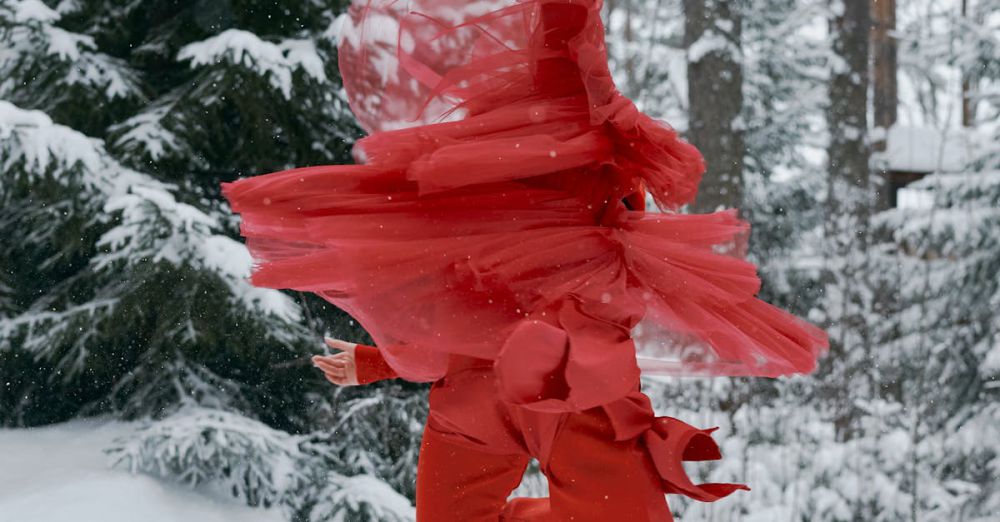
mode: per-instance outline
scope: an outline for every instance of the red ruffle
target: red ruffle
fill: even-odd
[[[241,230],[254,259],[253,284],[315,292],[354,316],[366,328],[400,377],[432,381],[446,373],[449,353],[503,362],[512,397],[560,408],[578,408],[596,402],[602,385],[608,401],[622,390],[587,366],[601,360],[632,378],[637,346],[643,373],[773,376],[811,371],[827,344],[824,332],[755,298],[760,284],[754,265],[744,260],[748,227],[732,210],[705,215],[651,214],[627,209],[619,200],[644,185],[660,205],[669,208],[691,200],[703,167],[699,153],[665,125],[643,115],[616,90],[608,70],[599,2],[585,0],[468,2],[456,0],[359,0],[352,3],[340,46],[341,69],[352,108],[372,135],[358,142],[356,152],[365,165],[312,167],[279,172],[222,185],[234,211],[242,214]],[[547,336],[521,335],[517,344],[509,339],[569,298],[588,310],[594,324],[614,324],[617,306],[633,306],[643,320],[634,342],[569,332],[563,347],[553,347]],[[550,377],[566,387],[516,382],[517,367],[551,369],[558,354],[568,359]],[[442,117],[461,120],[434,123]]]
[[[713,502],[725,497],[738,490],[751,490],[746,485],[729,483],[711,483],[695,484],[688,475],[683,466],[684,461],[704,461],[721,459],[721,452],[710,434],[718,428],[699,429],[672,417],[656,417],[651,426],[643,435],[643,440],[661,478],[666,493],[680,494],[701,502]]]
[[[480,2],[474,8],[462,0],[416,0],[406,3],[389,0],[370,0],[353,4],[341,43],[340,64],[352,108],[366,129],[384,131],[434,122],[463,110],[475,116],[494,112],[496,108],[528,101],[534,118],[550,119],[551,106],[583,93],[585,100],[571,105],[579,126],[602,128],[601,153],[591,154],[588,159],[604,158],[626,177],[642,179],[660,207],[674,209],[693,201],[705,165],[700,153],[666,124],[641,113],[615,86],[608,65],[600,0],[536,0]],[[368,142],[359,148],[367,162],[373,159]],[[543,157],[556,147],[533,147]],[[488,158],[494,151],[480,146],[474,152],[483,151]],[[474,14],[486,5],[494,6],[483,14]],[[533,139],[544,139],[549,133],[539,132]],[[530,167],[538,167],[546,162],[531,162]],[[492,178],[485,172],[479,183]],[[474,158],[458,150],[468,162]],[[475,176],[479,169],[468,170]],[[558,128],[568,128],[565,121]]]

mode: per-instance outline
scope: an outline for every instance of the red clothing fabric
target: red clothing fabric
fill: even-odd
[[[615,87],[608,69],[600,0],[354,0],[341,31],[340,66],[350,105],[369,135],[354,146],[359,165],[298,168],[223,184],[223,193],[241,217],[241,229],[254,260],[252,282],[258,286],[314,292],[353,316],[371,335],[392,372],[409,380],[433,382],[428,429],[476,452],[539,457],[558,483],[559,426],[579,422],[582,437],[606,416],[615,441],[641,445],[649,462],[631,467],[640,477],[651,462],[663,490],[712,501],[740,486],[694,486],[683,473],[681,459],[719,458],[709,435],[673,419],[653,417],[647,398],[638,391],[640,373],[774,376],[812,371],[827,346],[826,333],[756,298],[760,283],[754,265],[744,260],[748,227],[732,210],[703,215],[679,214],[676,210],[694,199],[704,164],[701,154],[667,125],[639,112]],[[628,205],[621,198],[645,189],[662,212],[645,214],[632,197]],[[361,355],[366,380],[389,372],[368,353]],[[580,454],[577,466],[585,469],[594,455]]]
[[[632,521],[671,521],[664,493],[682,494],[701,501],[715,501],[747,486],[736,484],[694,484],[683,469],[682,461],[716,460],[722,457],[708,430],[700,430],[670,417],[655,417],[648,398],[639,389],[638,372],[606,372],[631,387],[621,399],[593,407],[567,410],[566,382],[553,383],[565,370],[538,374],[539,368],[524,368],[506,375],[498,362],[454,355],[447,375],[433,384],[430,394],[430,409],[421,449],[417,489],[418,521],[495,521],[502,508],[504,520],[564,521],[604,521],[613,516]],[[578,307],[567,304],[560,314],[547,314],[510,338],[510,344],[536,346],[540,338],[550,337],[552,349],[585,331],[589,341],[609,343],[621,333],[602,338],[593,322],[573,313]],[[537,459],[550,484],[550,498],[543,500],[521,500],[505,505],[507,496],[517,486],[531,456]],[[355,354],[365,354],[357,364],[359,381],[391,375],[378,360],[378,349],[359,344]],[[515,379],[512,401],[505,390],[505,378]],[[549,383],[542,389],[532,388],[538,382]]]
[[[360,344],[355,347],[355,360],[358,383],[361,385],[367,384],[387,379],[397,378],[398,375],[380,354],[376,347]]]
[[[672,520],[654,465],[646,456],[642,440],[637,438],[616,442],[610,423],[600,408],[577,414],[564,414],[556,429],[552,453],[544,470],[549,480],[549,497],[537,499],[518,498],[507,501],[508,496],[518,484],[530,460],[529,453],[495,453],[478,450],[455,442],[429,425],[425,428],[418,469],[417,494],[417,522],[497,522],[540,522],[627,520],[631,522],[663,522]]]
[[[639,359],[619,344],[579,343],[568,354],[566,382],[583,375],[590,361],[614,358],[613,369],[639,364],[645,373],[777,376],[811,371],[827,344],[824,332],[754,297],[760,286],[754,265],[742,259],[749,227],[732,210],[703,215],[678,214],[672,210],[693,200],[704,165],[700,154],[667,126],[643,114],[615,88],[608,68],[599,0],[545,0],[468,2],[456,0],[357,0],[348,13],[340,49],[341,69],[353,111],[372,134],[356,143],[355,152],[362,165],[305,167],[223,184],[255,262],[252,278],[254,285],[314,292],[351,314],[365,327],[397,373],[410,380],[433,381],[446,375],[451,354],[501,360],[501,349],[527,318],[571,295],[584,307],[637,307],[644,326],[633,333]],[[520,347],[510,353],[531,368],[552,364],[557,351]],[[631,210],[620,200],[643,186],[665,213]],[[577,380],[576,398],[592,403]]]

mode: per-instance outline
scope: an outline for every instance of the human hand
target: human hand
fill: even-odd
[[[340,353],[324,356],[313,356],[312,360],[314,365],[321,370],[328,381],[339,386],[351,386],[358,385],[357,369],[355,355],[356,343],[330,338],[324,338],[325,343],[332,349],[340,350]]]

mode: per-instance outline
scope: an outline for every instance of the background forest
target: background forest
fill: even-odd
[[[231,497],[276,521],[409,521],[426,388],[402,381],[336,390],[309,363],[324,334],[365,342],[366,335],[348,316],[311,295],[251,288],[245,279],[251,262],[238,237],[238,223],[218,191],[218,182],[299,166],[350,162],[350,145],[361,135],[346,104],[335,62],[341,0],[0,0],[0,427],[0,519],[31,520],[32,506],[14,485],[42,462],[16,458],[25,440],[57,448],[93,433],[112,433],[95,451],[129,481],[152,480],[194,496]],[[785,379],[650,380],[645,385],[659,412],[705,426],[719,425],[725,460],[696,470],[702,478],[748,482],[754,490],[708,506],[670,497],[674,512],[687,521],[994,521],[1000,517],[1000,251],[1000,0],[711,0],[606,0],[608,39],[618,86],[646,112],[667,120],[703,151],[710,165],[694,211],[739,205],[755,226],[751,249],[765,279],[765,297],[829,329],[833,346],[816,375]],[[531,470],[518,494],[544,494],[544,481]]]

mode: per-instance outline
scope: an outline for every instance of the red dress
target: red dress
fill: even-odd
[[[313,291],[353,316],[371,335],[389,367],[404,379],[437,382],[467,370],[468,361],[486,361],[492,394],[520,411],[558,415],[601,408],[610,420],[633,419],[615,426],[616,436],[646,437],[651,449],[674,433],[693,433],[672,420],[654,419],[638,388],[639,374],[775,376],[810,372],[828,344],[824,332],[756,298],[760,283],[754,266],[743,259],[749,227],[732,210],[703,215],[679,214],[675,210],[694,199],[704,166],[699,152],[663,123],[645,116],[615,88],[608,67],[599,0],[410,0],[355,0],[341,29],[340,66],[351,107],[369,134],[354,146],[359,165],[306,167],[223,184],[255,262],[251,281],[258,286]],[[621,198],[646,190],[662,213],[628,210]],[[443,415],[453,420],[461,415],[460,399]],[[673,455],[662,467],[679,466],[681,456]]]

